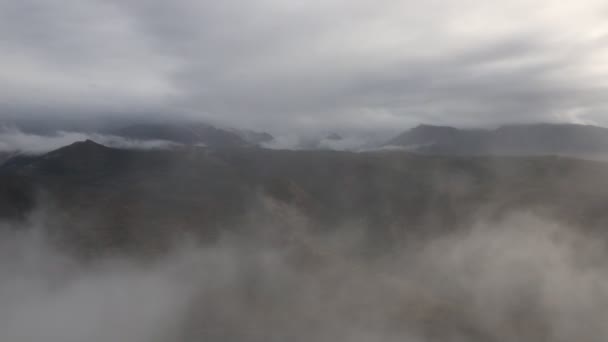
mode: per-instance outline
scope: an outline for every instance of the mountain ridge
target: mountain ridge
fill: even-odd
[[[402,133],[383,145],[387,146],[399,146],[414,152],[426,154],[469,155],[565,155],[573,156],[608,155],[608,128],[590,125],[538,123],[536,124],[519,124],[502,126],[495,129],[462,129],[446,126],[421,125]]]
[[[521,210],[532,211],[595,229],[608,225],[608,217],[601,209],[608,200],[608,164],[561,157],[442,157],[391,151],[366,152],[302,151],[237,148],[216,149],[201,147],[141,151],[109,148],[86,140],[40,156],[32,156],[0,166],[0,203],[6,205],[0,212],[6,218],[17,219],[27,217],[37,208],[38,194],[44,194],[45,203],[61,214],[48,223],[89,249],[98,250],[105,246],[162,245],[178,230],[209,239],[242,226],[264,226],[265,221],[285,227],[330,230],[353,223],[370,235],[370,243],[382,246],[399,241],[412,234],[430,234],[438,229],[456,229],[467,226],[480,217],[491,217]]]

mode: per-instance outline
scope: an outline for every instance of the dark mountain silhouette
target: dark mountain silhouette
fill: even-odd
[[[596,126],[568,124],[533,124],[529,125],[516,125],[504,126],[494,130],[470,129],[459,129],[451,127],[422,125],[403,133],[386,144],[392,146],[403,146],[414,152],[433,154],[456,155],[563,155],[593,157],[603,157],[608,155],[608,129]]]
[[[58,213],[45,221],[68,238],[70,246],[78,246],[89,252],[113,248],[128,248],[136,246],[138,251],[162,249],[176,235],[193,234],[203,239],[213,239],[223,232],[241,229],[243,221],[250,226],[279,226],[285,229],[275,234],[279,237],[293,229],[313,229],[323,231],[351,225],[368,231],[370,245],[387,247],[414,235],[432,234],[438,230],[463,228],[480,217],[499,217],[521,210],[560,219],[572,225],[601,230],[608,222],[605,205],[608,201],[608,166],[604,163],[556,157],[437,157],[394,152],[355,153],[326,151],[279,151],[262,149],[185,147],[174,150],[136,151],[112,149],[86,140],[41,156],[12,158],[0,168],[0,215],[7,219],[21,220],[42,204],[46,212]]]
[[[0,152],[0,165],[6,161],[7,160],[15,156],[16,153],[14,152]]]
[[[266,132],[259,132],[248,130],[240,130],[232,129],[232,131],[238,135],[243,139],[248,142],[252,144],[259,145],[272,142],[276,139],[270,134]]]
[[[342,136],[334,132],[330,133],[324,138],[327,140],[331,140],[338,141],[343,140]]]

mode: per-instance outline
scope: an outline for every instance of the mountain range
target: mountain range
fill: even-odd
[[[493,129],[463,129],[447,126],[421,125],[404,132],[384,143],[374,144],[353,144],[349,142],[343,143],[344,138],[334,132],[315,138],[301,139],[300,144],[292,147],[299,149],[347,149],[352,150],[394,147],[404,148],[411,152],[439,155],[557,155],[604,159],[608,154],[608,129],[590,125],[541,123],[537,124],[506,125]],[[112,134],[132,139],[145,140],[164,140],[182,144],[222,147],[267,146],[275,141],[274,137],[268,133],[243,130],[217,128],[211,125],[198,123],[199,124],[137,124],[114,130]]]
[[[590,125],[538,123],[501,126],[493,129],[472,129],[430,125],[420,125],[392,137],[378,133],[310,132],[306,134],[282,134],[276,137],[267,132],[219,126],[201,122],[153,121],[115,123],[111,125],[100,126],[96,129],[91,127],[81,131],[57,126],[21,126],[16,124],[5,126],[0,135],[0,161],[15,152],[27,150],[28,139],[32,140],[36,150],[44,150],[46,138],[56,138],[47,145],[55,147],[87,138],[105,143],[109,146],[131,148],[138,145],[144,147],[176,146],[205,146],[213,148],[226,148],[257,147],[277,149],[371,151],[375,150],[398,149],[420,154],[461,156],[556,155],[605,160],[608,156],[608,129]],[[17,135],[21,131],[26,135]]]
[[[403,133],[387,142],[384,146],[400,146],[419,153],[446,155],[561,155],[597,157],[602,157],[606,155],[608,150],[608,129],[602,127],[587,125],[565,124],[531,124],[527,125],[513,125],[503,126],[496,129],[462,129],[446,126],[421,125]]]
[[[593,304],[604,281],[608,191],[608,163],[562,156],[436,154],[387,149],[353,152],[322,149],[273,150],[222,138],[216,144],[185,143],[169,148],[144,149],[112,148],[87,139],[45,153],[10,155],[0,166],[0,232],[4,265],[2,289],[10,294],[3,303],[11,303],[14,291],[38,286],[51,297],[30,296],[28,291],[14,300],[31,305],[55,316],[83,303],[98,311],[108,300],[130,309],[185,290],[184,309],[173,311],[152,322],[164,329],[166,317],[175,318],[174,333],[160,336],[157,341],[267,341],[272,340],[335,341],[335,331],[372,322],[383,337],[371,340],[408,340],[413,330],[421,341],[504,341],[503,335],[519,341],[547,340],[555,326],[546,324],[557,303],[584,302]],[[454,129],[415,129],[436,139],[453,134]],[[506,317],[498,327],[484,318],[497,312]],[[137,295],[155,288],[159,283],[169,285],[143,299]],[[37,327],[40,320],[26,320],[28,331]],[[577,306],[567,318],[576,317],[583,311]],[[598,310],[584,317],[603,317]],[[58,301],[71,305],[45,305]],[[37,277],[23,277],[32,271]]]
[[[357,153],[332,151],[299,151],[235,148],[185,147],[169,150],[130,150],[109,148],[90,141],[76,143],[43,155],[12,157],[0,167],[0,217],[21,222],[45,205],[44,212],[60,213],[46,219],[47,225],[55,227],[69,238],[70,244],[91,251],[102,250],[108,246],[124,248],[135,246],[140,250],[160,248],[177,232],[189,232],[204,239],[212,239],[222,232],[232,231],[246,222],[272,222],[284,228],[276,234],[280,240],[300,229],[331,230],[337,227],[353,225],[370,234],[370,243],[382,246],[405,240],[412,234],[428,234],[432,231],[464,227],[480,217],[493,218],[521,210],[562,220],[587,229],[599,229],[608,223],[608,216],[603,208],[608,201],[608,165],[598,162],[556,157],[453,157],[431,156],[394,151]]]

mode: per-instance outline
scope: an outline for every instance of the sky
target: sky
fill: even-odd
[[[521,0],[499,1],[477,0],[308,0],[172,0],[0,0],[0,119],[56,119],[101,120],[105,118],[133,119],[188,118],[238,127],[276,132],[328,130],[401,130],[421,123],[466,126],[491,126],[505,123],[546,122],[567,122],[608,125],[608,23],[608,4],[603,0]]]

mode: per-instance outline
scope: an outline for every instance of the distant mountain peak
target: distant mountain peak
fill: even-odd
[[[604,156],[608,155],[608,129],[596,126],[564,123],[537,123],[533,124],[519,124],[502,126],[496,129],[462,129],[446,126],[421,125],[404,132],[385,144],[389,146],[401,146],[420,153],[434,154],[477,155],[564,155],[592,157],[593,155]]]
[[[27,172],[38,172],[50,174],[53,173],[60,174],[63,172],[71,172],[71,170],[101,169],[109,164],[109,161],[115,156],[121,154],[119,150],[105,146],[89,139],[76,142],[45,154],[29,156],[27,155],[18,155],[6,161],[2,166],[4,169],[21,168]]]
[[[401,134],[387,143],[386,145],[400,146],[421,145],[433,144],[452,139],[455,135],[459,133],[459,129],[448,126],[440,126],[423,124],[415,127]]]
[[[425,130],[430,131],[437,130],[448,131],[459,130],[456,128],[451,126],[441,125],[424,124],[420,124],[412,129],[413,130]]]
[[[238,135],[243,139],[248,142],[252,144],[258,145],[263,144],[270,143],[275,140],[274,136],[266,132],[260,132],[249,130],[245,130],[231,129],[230,131]]]
[[[327,140],[338,141],[343,140],[343,137],[337,133],[335,132],[331,132],[324,138]]]
[[[67,151],[69,150],[74,151],[78,150],[83,151],[106,150],[112,149],[104,145],[98,143],[90,139],[87,139],[83,141],[78,141],[57,150],[54,152],[63,151]]]
[[[79,141],[53,151],[41,156],[44,159],[54,159],[56,158],[70,160],[87,160],[91,161],[104,160],[106,156],[113,154],[116,149],[100,144],[92,140],[88,139],[83,141]]]
[[[90,139],[86,139],[85,141],[79,142],[74,143],[76,144],[80,144],[84,146],[86,146],[93,147],[91,146],[100,147],[105,147],[104,145],[97,143],[94,141]]]

